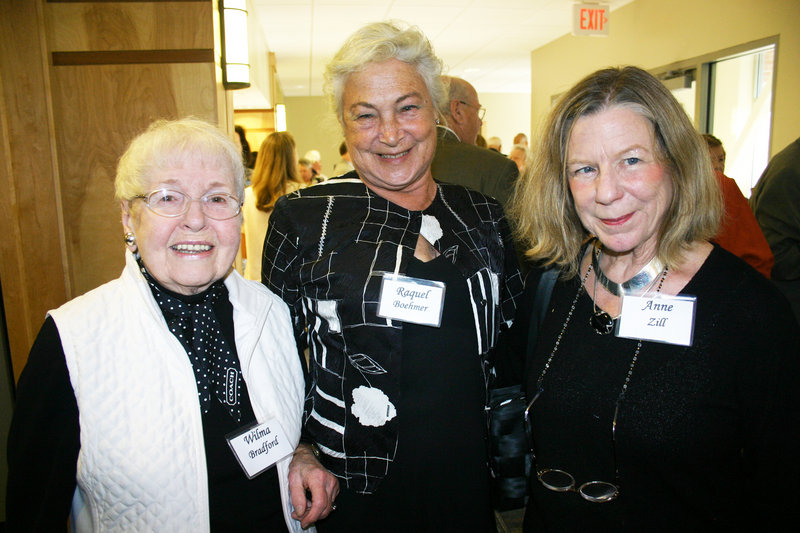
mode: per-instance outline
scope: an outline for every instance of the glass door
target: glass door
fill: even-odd
[[[769,150],[775,46],[769,45],[708,63],[709,81],[708,105],[705,130],[721,140],[727,155],[726,159],[725,174],[735,180],[746,197],[750,196],[752,189],[769,161]]]

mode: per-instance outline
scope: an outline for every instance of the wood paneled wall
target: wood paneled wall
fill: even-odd
[[[222,90],[219,61],[217,1],[212,0],[166,1],[76,2],[52,0],[0,0],[1,91],[0,96],[0,178],[4,193],[0,195],[0,234],[0,275],[15,377],[19,374],[47,310],[118,276],[125,262],[119,206],[115,200],[113,184],[117,160],[130,140],[154,120],[192,115],[215,122],[232,131],[231,97]]]

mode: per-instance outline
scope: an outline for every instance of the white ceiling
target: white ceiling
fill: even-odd
[[[445,62],[445,73],[469,80],[480,93],[529,93],[531,85],[530,66],[530,51],[571,32],[573,0],[250,0],[252,13],[263,29],[263,35],[270,50],[275,53],[280,86],[285,96],[316,96],[322,94],[322,75],[326,64],[348,36],[365,23],[398,18],[417,26],[431,39],[437,54]],[[604,0],[613,10],[634,0]]]

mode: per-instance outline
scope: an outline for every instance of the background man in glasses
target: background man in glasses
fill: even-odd
[[[477,92],[469,82],[460,78],[443,76],[443,80],[449,91],[449,99],[448,106],[445,112],[448,127],[457,137],[460,142],[472,145],[476,145],[476,139],[481,129],[485,113],[485,109],[480,104]]]
[[[436,152],[432,164],[433,178],[439,181],[460,184],[479,191],[495,198],[506,206],[509,200],[518,172],[516,164],[507,158],[495,152],[476,146],[476,139],[480,131],[485,111],[480,105],[477,92],[473,86],[461,78],[444,76],[443,80],[449,88],[448,106],[440,111],[446,121],[446,125],[439,124]]]

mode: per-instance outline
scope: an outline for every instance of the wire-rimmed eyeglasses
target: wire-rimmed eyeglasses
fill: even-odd
[[[615,477],[614,483],[603,481],[588,481],[576,487],[576,482],[573,476],[564,470],[547,468],[540,469],[537,462],[530,412],[533,405],[544,390],[540,387],[534,397],[528,404],[524,414],[524,424],[533,461],[533,468],[539,482],[547,489],[557,492],[577,492],[585,500],[595,503],[603,503],[610,502],[616,499],[619,493],[619,475],[616,446],[616,435],[617,417],[619,409],[619,401],[615,404],[614,417],[612,423],[612,449]]]
[[[472,108],[476,109],[476,111],[480,119],[482,122],[485,116],[486,110],[487,109],[482,106],[476,106],[472,104],[462,100],[459,100],[460,103]]]
[[[181,216],[187,212],[191,203],[195,201],[201,202],[203,213],[210,218],[217,220],[224,220],[232,218],[239,214],[241,210],[241,204],[239,199],[227,193],[209,193],[198,199],[192,198],[179,191],[163,188],[149,192],[144,195],[137,195],[133,197],[142,199],[149,209],[158,215],[172,218]]]

